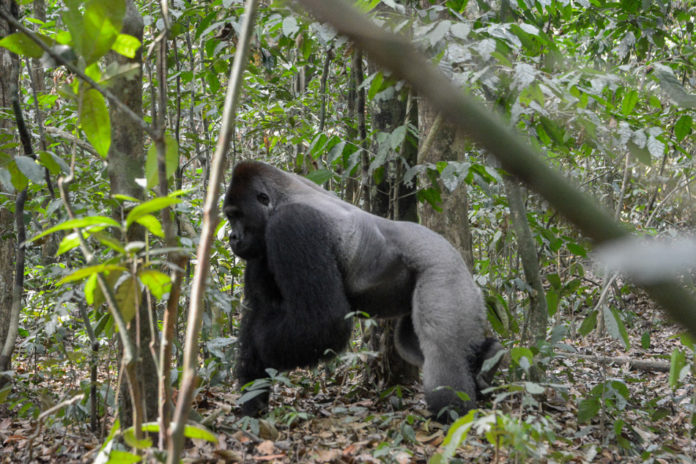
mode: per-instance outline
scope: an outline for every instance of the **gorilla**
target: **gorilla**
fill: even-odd
[[[352,329],[351,312],[361,311],[380,318],[398,318],[395,333],[397,351],[405,360],[422,368],[427,407],[437,418],[448,405],[461,414],[473,408],[482,388],[488,385],[497,366],[482,372],[482,363],[503,349],[497,340],[485,336],[485,310],[480,292],[460,255],[448,241],[436,233],[416,223],[393,221],[370,214],[342,200],[308,180],[260,162],[237,163],[222,208],[231,228],[229,242],[234,253],[246,261],[245,280],[245,307],[241,324],[236,374],[241,386],[268,376],[266,369],[289,370],[298,367],[309,367],[341,351],[348,343]],[[269,392],[265,391],[242,404],[242,413],[250,417],[263,413],[267,407]],[[466,392],[467,400],[456,392]]]

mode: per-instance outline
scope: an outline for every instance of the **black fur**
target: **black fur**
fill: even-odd
[[[231,226],[230,243],[234,253],[247,261],[245,277],[245,309],[241,327],[239,359],[236,372],[241,385],[266,376],[266,368],[283,370],[312,365],[343,349],[349,340],[353,322],[345,316],[354,311],[364,311],[378,317],[399,317],[395,344],[405,360],[423,367],[426,398],[430,410],[437,415],[447,405],[464,412],[474,406],[481,383],[481,363],[502,348],[496,340],[484,337],[484,308],[479,291],[457,251],[439,235],[414,223],[389,221],[359,210],[306,180],[261,163],[243,162],[236,166],[223,208]],[[257,415],[265,409],[269,394],[265,392],[242,405],[244,415]],[[471,401],[461,402],[454,391],[465,391]]]

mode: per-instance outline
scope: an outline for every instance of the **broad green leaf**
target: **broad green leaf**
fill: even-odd
[[[93,226],[101,226],[106,227],[111,226],[116,227],[120,227],[119,223],[113,219],[105,216],[92,216],[88,217],[71,219],[55,226],[45,231],[30,239],[30,241],[34,241],[42,237],[55,232],[63,230],[76,229]]]
[[[138,276],[140,280],[150,291],[157,299],[161,299],[165,293],[169,292],[171,288],[171,280],[169,275],[153,269],[146,269],[139,272]]]
[[[126,218],[126,226],[127,228],[135,221],[144,216],[161,210],[165,208],[181,202],[181,200],[170,196],[165,197],[158,197],[138,205],[130,211]]]
[[[45,151],[39,151],[39,160],[42,165],[48,169],[50,173],[55,175],[59,174],[63,172],[69,172],[69,166],[59,157],[52,153]]]
[[[524,358],[527,359],[530,364],[533,360],[534,356],[532,352],[529,348],[523,347],[514,347],[511,351],[511,358],[515,363],[520,364],[520,360]]]
[[[332,174],[329,170],[323,169],[318,169],[307,174],[306,178],[314,182],[320,186],[332,178]]]
[[[77,281],[95,274],[110,271],[114,271],[116,270],[123,271],[127,270],[123,266],[115,264],[97,264],[99,265],[90,266],[82,268],[61,279],[57,284],[60,285],[70,282]]]
[[[596,416],[600,409],[600,402],[598,398],[588,398],[580,401],[578,408],[578,421],[582,423],[588,422]]]
[[[606,328],[609,334],[616,339],[621,340],[626,348],[630,348],[630,342],[624,323],[617,310],[612,307],[604,307],[603,314]]]
[[[142,461],[142,457],[130,452],[116,449],[111,449],[108,455],[108,459],[107,464],[132,464],[137,463]]]
[[[151,439],[147,437],[139,440],[135,436],[135,432],[133,427],[129,427],[129,428],[125,430],[123,434],[124,440],[131,448],[140,449],[146,449],[152,447],[153,444]]]
[[[80,124],[87,138],[99,154],[105,157],[107,156],[111,142],[111,130],[109,114],[104,97],[96,89],[90,89],[81,94],[79,108]]]
[[[454,422],[450,428],[443,442],[443,450],[442,454],[438,456],[441,460],[440,462],[448,462],[455,454],[457,449],[466,438],[470,430],[474,423],[475,415],[477,411],[476,409],[471,409],[465,416],[461,417]]]
[[[120,54],[129,58],[134,58],[138,50],[141,46],[141,42],[135,37],[127,34],[119,34],[114,42],[111,47],[111,49]]]
[[[74,232],[67,235],[62,239],[60,243],[57,251],[55,256],[58,256],[79,246],[79,238],[77,233]]]
[[[82,47],[83,57],[86,63],[90,64],[96,61],[107,53],[116,41],[122,27],[122,23],[125,12],[125,0],[91,0],[86,3],[83,18],[83,38]]]
[[[115,293],[116,302],[123,318],[127,324],[134,318],[136,309],[140,295],[139,286],[136,278],[129,274],[124,278],[118,278],[120,283]]]
[[[642,334],[641,339],[641,346],[644,350],[648,350],[650,348],[651,344],[651,336],[650,331],[647,331]]]
[[[158,237],[163,238],[165,235],[161,223],[154,215],[148,214],[140,217],[135,221],[144,227],[152,234]]]
[[[546,293],[547,308],[549,316],[555,315],[557,311],[560,298],[558,291],[553,289],[549,289]]]
[[[282,25],[282,29],[283,33],[286,37],[291,37],[299,31],[299,26],[298,26],[296,18],[292,16],[289,16],[283,19]]]
[[[674,127],[674,134],[678,141],[682,140],[691,133],[693,121],[691,116],[687,115],[682,115],[677,122]]]
[[[218,441],[217,437],[212,433],[206,429],[202,425],[194,424],[186,424],[184,431],[184,436],[190,439],[201,439],[213,443],[217,443]]]
[[[633,110],[638,102],[639,98],[638,92],[632,89],[628,93],[624,95],[622,102],[622,114],[626,116],[632,113]]]
[[[566,245],[569,251],[575,255],[583,257],[586,257],[586,252],[585,248],[580,245],[576,243],[569,242]]]
[[[11,182],[14,187],[17,191],[21,191],[27,188],[29,181],[27,177],[22,173],[17,164],[13,159],[13,162],[6,166],[9,172],[10,172]]]
[[[595,310],[586,316],[577,332],[583,336],[585,336],[595,329],[597,322],[598,311]]]
[[[37,184],[41,184],[45,182],[44,173],[41,167],[37,164],[35,160],[27,156],[18,156],[14,158],[18,168],[22,173],[26,177],[33,182]]]
[[[177,140],[168,134],[165,137],[165,167],[167,179],[171,179],[178,168],[179,154]],[[157,150],[154,142],[148,150],[145,168],[145,173],[147,181],[147,188],[150,189],[159,185],[159,176],[157,154]]]
[[[0,40],[0,46],[18,55],[26,57],[39,58],[43,56],[44,50],[28,36],[21,32],[15,32],[5,37]],[[42,36],[42,40],[48,43],[52,42],[48,37]]]
[[[126,254],[126,249],[122,246],[121,242],[108,233],[103,231],[99,231],[92,234],[92,237],[96,238],[102,244],[115,251],[120,254]]]
[[[670,363],[669,384],[672,389],[675,389],[679,386],[682,369],[686,366],[686,358],[684,354],[679,348],[675,348],[672,353]]]
[[[531,394],[537,395],[542,394],[545,392],[545,388],[537,383],[533,382],[524,382],[524,386],[526,391]]]
[[[97,288],[97,274],[92,274],[85,282],[84,288],[85,300],[89,305],[93,305],[95,301],[95,291]]]

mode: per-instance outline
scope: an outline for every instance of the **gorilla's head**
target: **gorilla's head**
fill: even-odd
[[[264,236],[267,221],[275,205],[275,190],[272,182],[265,176],[260,175],[261,164],[253,163],[240,163],[234,170],[232,181],[226,193],[223,205],[223,211],[228,219],[231,230],[229,239],[230,245],[234,253],[241,258],[247,260],[261,257],[266,253]]]

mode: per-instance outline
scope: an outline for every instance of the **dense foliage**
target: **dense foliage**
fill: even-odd
[[[476,145],[463,141],[459,161],[421,162],[405,157],[406,146],[422,144],[428,129],[407,120],[385,131],[376,121],[375,110],[393,100],[417,100],[404,82],[366,62],[362,83],[355,83],[356,60],[365,60],[345,38],[284,2],[266,2],[260,7],[227,164],[254,157],[302,175],[369,209],[369,198],[355,193],[360,181],[371,185],[373,196],[384,180],[416,186],[418,201],[438,207],[448,193],[467,188],[476,280],[488,296],[490,324],[510,350],[509,364],[485,405],[456,422],[447,436],[423,416],[422,403],[408,401],[400,386],[374,392],[374,375],[359,361],[376,356],[362,341],[370,323],[356,324],[354,344],[338,361],[310,372],[279,374],[272,379],[285,398],[265,421],[236,419],[231,375],[242,294],[242,265],[226,245],[227,225],[221,221],[212,250],[201,339],[200,388],[196,407],[207,426],[232,437],[216,451],[237,448],[275,459],[358,462],[366,456],[376,461],[499,459],[568,461],[582,459],[681,460],[695,457],[691,338],[669,323],[630,282],[592,262],[589,243],[534,194],[526,198],[527,218],[536,248],[549,316],[545,337],[532,343],[524,332],[532,291],[524,275],[513,231],[504,174]],[[132,57],[143,51],[143,115],[153,126],[166,114],[165,170],[159,170],[153,129],[149,137],[140,198],[111,194],[107,164],[112,138],[109,100],[67,68],[42,58],[44,51],[22,34],[6,36],[0,45],[20,55],[19,99],[35,148],[35,157],[22,154],[11,107],[0,108],[0,117],[14,129],[0,133],[0,208],[15,212],[15,195],[27,188],[23,219],[27,229],[24,295],[12,382],[0,390],[0,460],[28,439],[16,431],[53,406],[84,394],[40,421],[56,436],[66,427],[112,449],[110,434],[116,416],[120,355],[117,326],[96,276],[104,276],[126,323],[134,323],[143,290],[158,330],[172,284],[161,211],[172,207],[178,252],[192,257],[184,272],[174,358],[180,361],[190,284],[212,154],[218,135],[227,81],[244,11],[241,1],[171,2],[166,12],[152,2],[135,2],[146,27],[143,42],[121,31],[127,9],[125,0],[47,1],[43,18],[36,3],[20,2],[20,20],[79,70],[108,90],[118,78],[138,75],[132,64],[116,64],[107,52]],[[619,219],[649,236],[674,237],[690,233],[696,222],[693,197],[696,93],[696,5],[691,1],[592,0],[397,2],[390,0],[362,0],[355,3],[376,22],[411,39],[451,79],[500,114],[546,156],[546,161],[599,201]],[[679,252],[693,258],[695,245],[685,240],[683,248],[657,257],[653,274],[678,263]],[[68,190],[75,219],[69,219],[64,201],[46,185],[72,174]],[[158,74],[156,47],[167,41],[166,76]],[[325,440],[303,448],[295,444],[307,430]],[[308,454],[313,445],[328,450],[335,429],[338,454]],[[367,102],[364,127],[356,109],[356,94],[363,91]],[[88,431],[93,384],[99,428]],[[160,173],[166,173],[172,193],[160,197]],[[60,443],[56,456],[85,453]],[[692,286],[692,276],[679,267],[681,280]],[[145,231],[141,240],[128,235],[137,226]],[[155,451],[126,437],[127,446]],[[630,363],[661,360],[647,369]],[[345,419],[340,426],[323,418],[333,415]],[[98,368],[98,380],[89,376],[92,361]],[[190,453],[212,454],[203,445]],[[327,391],[345,401],[332,404]],[[99,349],[96,361],[92,349],[95,338]],[[92,253],[79,252],[83,240]]]

